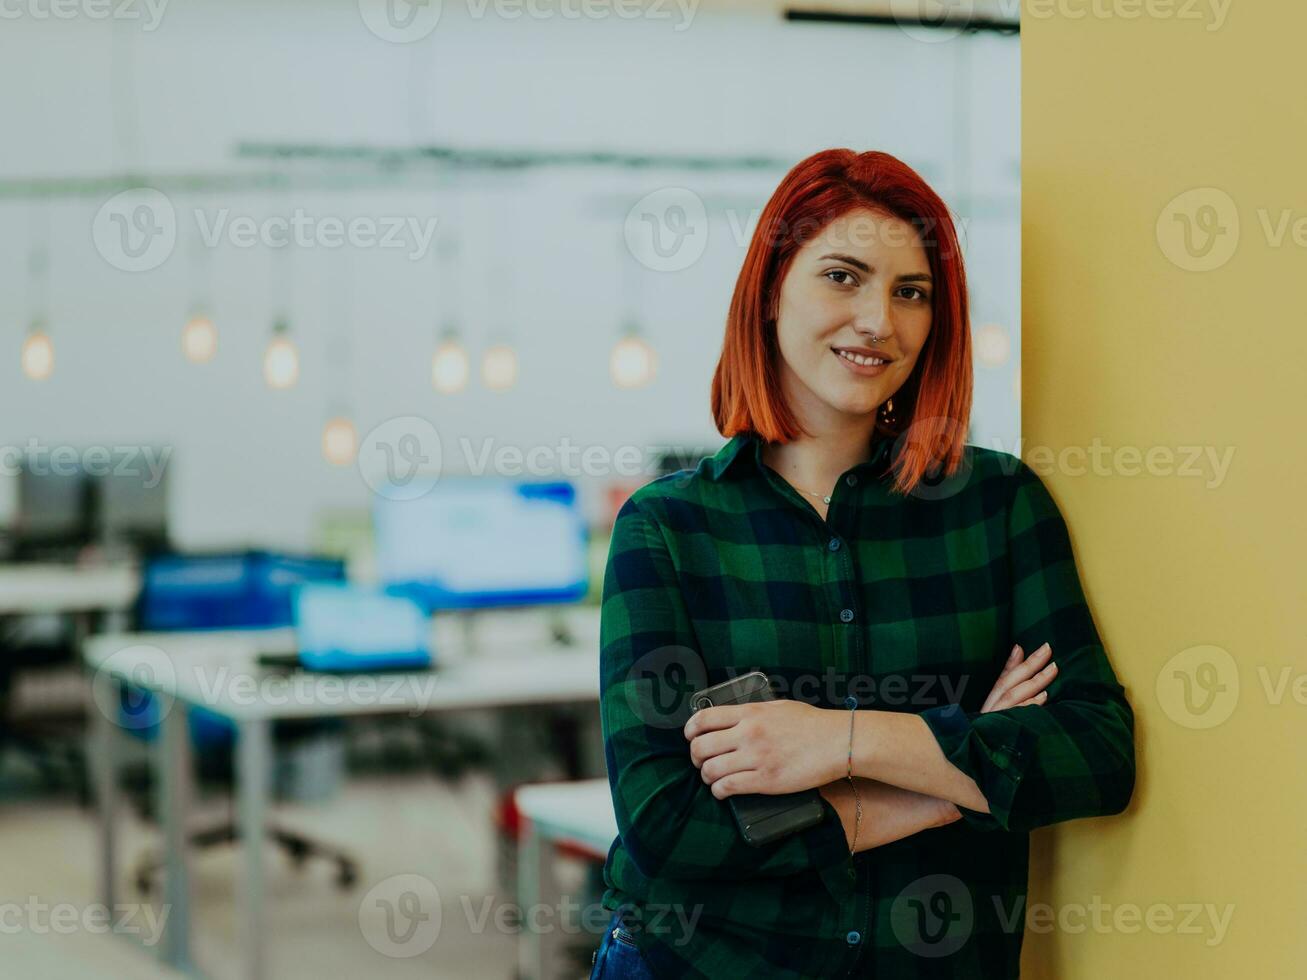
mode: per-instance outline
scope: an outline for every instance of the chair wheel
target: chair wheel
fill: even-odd
[[[341,861],[338,867],[336,878],[336,883],[339,888],[345,890],[351,888],[356,883],[357,877],[356,871],[347,861]]]
[[[292,840],[285,842],[285,847],[293,865],[297,868],[302,868],[309,858],[309,848],[301,841]]]

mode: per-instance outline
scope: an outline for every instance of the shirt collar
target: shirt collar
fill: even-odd
[[[741,432],[732,437],[716,454],[706,460],[706,472],[710,479],[719,482],[730,469],[751,461],[758,472],[762,471],[763,464],[762,457],[763,440],[753,432]],[[876,441],[872,455],[868,460],[853,467],[849,472],[861,472],[878,468],[885,460],[893,440],[882,436]]]

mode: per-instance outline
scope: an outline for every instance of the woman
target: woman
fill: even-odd
[[[796,978],[829,977],[1017,977],[1023,933],[1029,830],[1055,822],[1123,811],[1134,785],[1133,713],[1105,655],[1081,589],[1065,523],[1039,476],[1013,455],[963,445],[972,397],[966,276],[947,207],[913,170],[888,154],[834,149],[804,159],[785,177],[761,215],[734,292],[711,397],[715,422],[729,444],[697,467],[656,480],[634,493],[617,515],[605,577],[601,637],[601,711],[609,776],[620,834],[607,856],[603,905],[615,913],[595,959],[594,977]],[[742,837],[728,802],[736,794],[782,794],[817,788],[823,820],[770,843],[754,847]],[[778,701],[689,710],[687,693],[755,669],[770,675]]]

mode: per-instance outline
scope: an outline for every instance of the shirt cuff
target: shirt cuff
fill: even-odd
[[[1025,772],[1029,754],[1023,729],[1019,726],[996,725],[989,732],[980,712],[966,712],[957,704],[930,707],[920,715],[935,737],[948,761],[975,781],[989,805],[989,814],[958,805],[960,816],[973,829],[987,831],[1009,829],[1014,800]],[[990,717],[998,718],[1000,713],[992,713]]]

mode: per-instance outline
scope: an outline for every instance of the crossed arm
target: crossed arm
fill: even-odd
[[[857,825],[855,793],[846,777],[818,787],[840,817],[851,851],[860,852],[963,819],[958,803],[981,813],[989,813],[988,802],[974,781],[946,759],[934,735],[919,715],[872,710],[854,718],[853,778],[862,807],[862,821]],[[995,711],[1010,707],[1043,704],[1047,697],[1046,688],[1057,672],[1047,645],[1028,657],[1016,646],[981,711]]]

